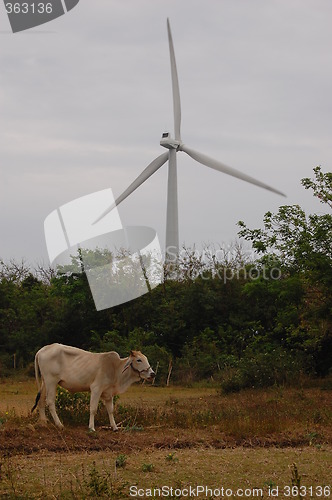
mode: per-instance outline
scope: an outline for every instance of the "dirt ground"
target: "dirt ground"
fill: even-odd
[[[102,451],[106,450],[128,452],[132,450],[157,449],[173,450],[198,448],[213,449],[233,448],[237,446],[252,448],[320,446],[332,444],[332,428],[331,423],[332,413],[331,392],[317,388],[304,390],[276,389],[260,391],[250,391],[221,397],[216,388],[162,388],[147,386],[134,386],[120,398],[118,405],[131,409],[131,416],[117,433],[105,426],[107,419],[103,418],[101,410],[97,415],[96,433],[88,432],[88,415],[84,416],[82,423],[71,425],[65,422],[65,430],[59,431],[50,420],[47,427],[40,425],[37,413],[30,414],[36,391],[34,381],[30,380],[22,382],[8,380],[0,384],[0,451],[2,455],[28,454],[41,451],[60,452]],[[116,419],[119,424],[121,415],[116,411]]]
[[[47,428],[37,425],[29,424],[17,427],[11,424],[0,431],[0,453],[5,455],[22,454],[29,454],[42,451],[56,452],[109,451],[118,451],[124,453],[146,449],[173,450],[197,448],[216,449],[232,448],[238,446],[250,448],[259,447],[285,447],[304,446],[308,445],[308,440],[300,435],[269,436],[264,438],[246,438],[240,439],[229,436],[217,429],[184,430],[184,429],[161,429],[148,428],[138,431],[129,431],[121,430],[115,433],[111,429],[101,428],[94,433],[89,432],[85,426],[70,428],[60,431],[50,423]]]

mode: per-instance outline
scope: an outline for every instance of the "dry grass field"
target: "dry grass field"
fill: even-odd
[[[64,412],[65,431],[58,431],[51,422],[46,429],[38,424],[37,415],[29,415],[36,393],[34,379],[22,380],[7,379],[0,382],[0,498],[80,499],[85,498],[181,498],[189,497],[204,498],[236,498],[240,496],[262,498],[287,498],[321,498],[331,497],[332,458],[332,421],[331,390],[322,387],[306,388],[273,388],[266,390],[247,390],[236,394],[222,395],[217,387],[199,388],[133,386],[116,402],[116,422],[122,422],[120,432],[114,433],[108,429],[105,412],[101,409],[96,418],[96,433],[88,433],[88,417],[83,413],[82,422],[74,423]],[[211,489],[194,490],[198,486]]]

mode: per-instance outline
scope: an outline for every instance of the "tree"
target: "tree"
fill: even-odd
[[[278,213],[267,212],[264,217],[264,229],[249,229],[242,220],[237,223],[241,228],[238,235],[251,242],[254,249],[258,254],[267,255],[275,259],[289,270],[302,271],[318,271],[317,279],[326,278],[326,270],[331,278],[332,250],[332,214],[328,213],[320,215],[314,214],[307,216],[302,208],[298,205],[286,206],[280,206]],[[332,173],[321,173],[321,167],[315,167],[315,179],[302,179],[302,185],[307,189],[311,188],[319,201],[332,209]]]
[[[326,373],[331,365],[332,332],[332,215],[329,211],[332,207],[332,173],[323,173],[320,167],[315,167],[314,172],[314,179],[304,178],[301,182],[305,189],[312,189],[314,196],[327,207],[328,212],[323,214],[311,214],[307,215],[301,207],[297,205],[280,207],[278,213],[267,212],[264,217],[264,229],[249,229],[242,220],[238,224],[240,228],[239,236],[251,242],[254,250],[261,256],[260,262],[263,266],[273,262],[277,263],[282,271],[281,278],[285,281],[284,292],[288,298],[284,308],[278,307],[279,331],[286,343],[304,349],[314,357],[316,370],[320,373]],[[292,310],[293,321],[289,325],[289,320],[285,314]],[[280,301],[280,295],[278,291],[276,302]],[[294,322],[294,310],[298,318]],[[278,289],[277,282],[274,288]],[[296,305],[295,309],[290,306]]]

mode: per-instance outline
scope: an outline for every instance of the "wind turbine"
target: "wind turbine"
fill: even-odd
[[[167,132],[163,133],[159,144],[169,150],[155,158],[118,198],[115,201],[109,208],[105,210],[95,222],[97,222],[129,196],[164,164],[169,161],[168,174],[167,203],[166,236],[166,246],[165,259],[169,261],[175,259],[179,252],[178,206],[177,181],[177,161],[176,156],[179,151],[185,152],[195,160],[202,164],[218,171],[232,176],[280,195],[285,196],[283,193],[264,183],[244,173],[243,173],[189,147],[182,142],[181,135],[181,110],[180,95],[178,77],[173,43],[169,20],[167,18],[167,25],[171,67],[174,122],[174,138]],[[169,259],[171,255],[174,259]]]

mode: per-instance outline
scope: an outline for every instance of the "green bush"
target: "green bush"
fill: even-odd
[[[297,353],[289,352],[279,347],[277,347],[267,352],[254,352],[250,349],[246,350],[243,357],[238,361],[237,366],[225,369],[222,374],[221,383],[221,387],[224,393],[235,392],[247,388],[254,388],[267,387],[275,385],[292,384],[303,373],[304,361]]]
[[[90,393],[76,393],[72,394],[60,387],[57,388],[56,403],[57,412],[59,417],[64,423],[73,425],[76,424],[86,424],[89,420],[90,411],[89,407],[90,403]],[[101,402],[99,402],[98,409],[98,415],[99,419],[105,420],[106,416],[105,411]]]

